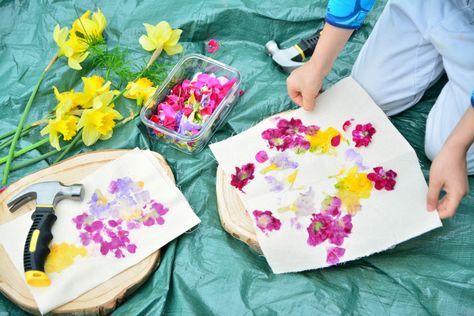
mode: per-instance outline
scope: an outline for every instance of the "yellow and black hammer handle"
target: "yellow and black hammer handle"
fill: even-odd
[[[51,230],[53,225],[58,217],[54,213],[53,205],[37,205],[35,210],[32,215],[33,224],[32,225],[27,236],[24,249],[24,268],[26,281],[30,286],[39,287],[49,286],[51,282],[45,271],[45,265],[46,259],[50,252],[49,245],[53,237]]]

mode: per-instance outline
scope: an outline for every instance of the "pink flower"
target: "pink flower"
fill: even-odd
[[[352,125],[352,121],[355,119],[349,119],[351,120],[347,120],[344,122],[342,127],[344,131],[348,131],[346,130]]]
[[[328,214],[336,217],[339,216],[340,212],[341,203],[341,199],[335,196],[328,196],[321,202],[322,211]]]
[[[371,123],[364,124],[366,125],[357,124],[355,129],[352,132],[352,134],[353,138],[352,138],[356,145],[356,147],[360,147],[364,146],[365,147],[369,145],[371,141],[372,137],[375,133],[376,131],[374,127],[373,127]]]
[[[338,263],[339,263],[340,260],[339,259],[345,254],[345,250],[344,248],[336,247],[331,247],[327,248],[327,258],[326,260],[329,265],[334,265]]]
[[[277,124],[277,128],[285,135],[292,135],[296,134],[303,133],[305,132],[307,128],[303,125],[301,120],[292,118],[289,121],[285,119],[280,119]]]
[[[239,95],[240,97],[244,95],[245,93],[245,92],[242,88],[239,92]]]
[[[236,169],[235,174],[231,174],[231,185],[238,189],[242,192],[245,192],[242,190],[253,178],[254,180],[255,165],[253,163],[249,163],[239,167],[234,168]]]
[[[339,134],[335,136],[331,139],[331,144],[333,147],[337,147],[340,143],[341,139],[341,135]]]
[[[373,168],[374,172],[368,174],[367,177],[369,180],[375,183],[375,187],[377,190],[381,190],[386,189],[384,190],[390,191],[394,189],[396,183],[395,178],[397,177],[397,173],[394,171],[390,169],[391,170],[385,171],[381,166]]]
[[[210,39],[207,44],[207,52],[210,53],[214,53],[218,51],[220,47],[220,46],[219,42],[215,39]]]
[[[337,245],[342,245],[344,238],[348,237],[352,230],[353,226],[351,222],[352,217],[349,213],[341,218],[339,216],[335,217],[332,216],[328,213],[318,213],[313,215],[310,225],[307,227],[308,237],[307,243],[311,246],[316,246],[327,240],[331,243]]]
[[[315,125],[310,125],[307,127],[306,134],[307,135],[312,136],[317,135],[315,134],[319,131],[320,127]]]
[[[281,221],[273,216],[272,212],[267,210],[268,211],[264,211],[254,210],[253,213],[256,223],[257,227],[264,233],[267,233],[273,230],[279,230],[281,226]]]
[[[255,157],[256,161],[260,163],[263,163],[268,160],[268,154],[263,150],[262,150],[258,152]]]

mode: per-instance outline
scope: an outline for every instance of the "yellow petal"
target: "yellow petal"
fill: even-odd
[[[156,49],[157,46],[145,35],[143,35],[139,38],[139,42],[143,49],[148,51],[152,51]]]
[[[172,55],[180,53],[184,50],[183,49],[182,45],[178,43],[179,44],[177,44],[173,46],[164,46],[164,49],[167,54],[171,56]]]
[[[69,57],[68,60],[68,66],[72,69],[79,70],[83,69],[82,68],[79,62],[75,58],[71,57]]]
[[[156,34],[153,35],[155,41],[159,42],[164,43],[170,39],[172,31],[171,27],[168,22],[164,21],[160,21],[156,26]]]
[[[96,143],[100,136],[100,134],[96,129],[88,127],[84,127],[83,131],[82,136],[83,141],[86,146],[90,146]]]
[[[169,39],[165,44],[164,46],[173,46],[177,44],[179,40],[182,33],[182,30],[180,29],[176,29],[174,30],[173,30]]]

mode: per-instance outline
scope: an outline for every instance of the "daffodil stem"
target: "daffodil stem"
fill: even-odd
[[[12,143],[13,139],[13,137],[11,137],[11,138],[7,140],[0,144],[0,150],[6,147]],[[30,130],[34,127],[33,125],[29,125],[29,126],[24,128],[20,136],[21,137],[22,137],[29,133]],[[14,130],[12,134],[15,132]]]
[[[62,150],[54,150],[49,152],[48,152],[32,159],[26,161],[22,163],[16,164],[13,167],[12,165],[11,171],[15,171],[25,167],[29,166],[56,154]]]
[[[54,163],[56,163],[63,159],[66,154],[70,151],[81,138],[82,134],[82,128],[75,136],[74,138],[67,146],[63,147],[62,153],[54,160]]]
[[[10,147],[6,162],[6,165],[4,169],[2,181],[2,185],[7,185],[8,177],[15,150],[17,142],[20,137],[23,127],[25,121],[38,90],[40,85],[44,78],[47,71],[45,69],[41,74],[37,83],[34,88],[32,93],[26,105],[15,133]]]
[[[47,143],[50,140],[47,138],[45,138],[33,144],[20,150],[15,152],[13,156],[15,158],[20,156],[43,145]],[[0,158],[0,165],[6,162],[8,157],[9,156],[5,156],[5,157]]]
[[[145,68],[145,70],[149,68],[156,60],[158,58],[162,51],[162,47],[157,47],[159,48],[156,48],[151,57]]]

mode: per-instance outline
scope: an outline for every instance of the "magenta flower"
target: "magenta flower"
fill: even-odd
[[[255,157],[256,161],[260,163],[263,163],[268,160],[268,153],[267,155],[266,151],[262,150],[258,152]]]
[[[365,147],[369,145],[372,139],[372,137],[376,132],[375,128],[373,127],[371,123],[364,124],[366,125],[357,124],[355,129],[352,132],[353,140],[355,143],[356,147],[360,147],[364,146]]]
[[[347,120],[344,122],[342,127],[344,131],[347,131],[350,126],[352,125],[352,121],[354,121],[354,119],[349,119],[351,120]]]
[[[340,215],[341,199],[335,196],[328,196],[321,202],[322,212],[323,212],[336,217]]]
[[[235,174],[231,174],[231,185],[238,189],[242,192],[245,193],[243,189],[253,178],[254,180],[255,165],[253,163],[249,163],[239,167],[234,168],[236,169]]]
[[[348,237],[352,230],[353,225],[351,224],[352,217],[349,213],[341,218],[339,216],[335,217],[332,216],[328,213],[318,213],[313,215],[310,225],[307,227],[308,237],[307,243],[311,246],[316,246],[327,240],[331,243],[337,245],[342,245],[344,238]]]
[[[312,136],[316,135],[316,134],[320,129],[320,127],[315,125],[309,125],[306,130],[306,135]]]
[[[254,210],[253,213],[256,223],[257,226],[262,232],[267,234],[269,232],[275,230],[279,230],[281,226],[281,221],[273,216],[272,212],[267,210],[268,211],[264,211]]]
[[[220,47],[220,46],[219,42],[215,39],[210,39],[207,44],[207,52],[210,53],[214,53],[218,51]]]
[[[384,190],[390,191],[394,189],[396,183],[395,178],[397,177],[397,173],[394,171],[390,169],[391,170],[385,171],[381,166],[373,168],[374,172],[368,174],[367,177],[370,181],[374,182],[376,190],[381,190],[386,189]]]
[[[345,254],[345,250],[344,248],[336,247],[331,247],[327,248],[327,256],[326,260],[329,265],[334,265],[340,262],[340,258]]]
[[[277,123],[277,128],[285,135],[291,135],[303,133],[306,131],[307,127],[303,125],[301,120],[297,119],[291,118],[289,122],[288,120],[281,118]]]
[[[339,134],[335,136],[331,139],[331,144],[333,147],[337,147],[340,143],[341,139],[341,135]]]

